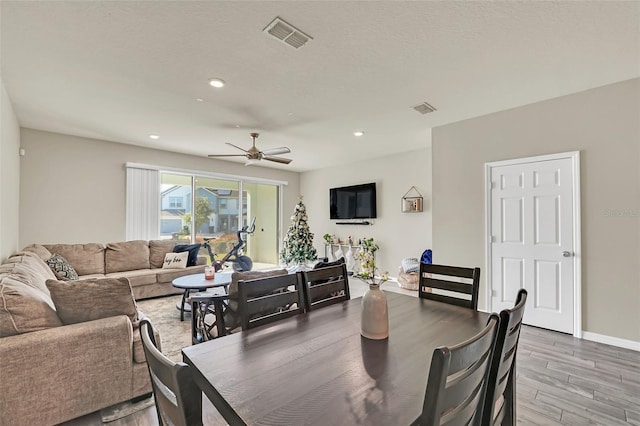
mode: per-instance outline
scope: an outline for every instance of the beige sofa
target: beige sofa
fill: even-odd
[[[46,281],[57,279],[46,263],[34,252],[19,252],[0,265],[0,425],[50,425],[60,423],[151,392],[150,383],[139,331],[128,315],[117,315],[66,325],[62,323],[62,311],[57,311]],[[125,280],[108,280],[124,283],[133,312],[133,318],[143,315],[137,311],[130,289]],[[96,252],[105,251],[95,246]],[[100,280],[97,284],[104,284],[106,280]],[[72,308],[80,303],[70,303]],[[94,306],[90,299],[88,306]],[[53,281],[53,284],[66,284]],[[86,283],[79,281],[74,285]]]
[[[171,240],[137,240],[104,244],[95,243],[81,244],[60,244],[32,245],[28,246],[23,250],[36,252],[44,261],[53,254],[58,254],[65,258],[76,271],[81,279],[106,277],[113,278],[125,277],[129,279],[136,300],[172,294],[178,294],[183,291],[174,287],[170,284],[176,278],[189,274],[203,273],[206,260],[205,256],[198,256],[197,265],[181,269],[162,269],[165,254],[172,251],[177,242]]]

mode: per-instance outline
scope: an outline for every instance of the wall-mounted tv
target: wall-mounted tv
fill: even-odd
[[[365,184],[333,188],[330,189],[330,219],[367,219],[376,218],[377,214],[376,205],[376,182]]]

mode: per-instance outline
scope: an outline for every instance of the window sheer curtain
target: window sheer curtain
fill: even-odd
[[[126,168],[126,240],[147,240],[158,239],[159,235],[160,215],[160,185],[159,170],[149,169],[127,165]]]

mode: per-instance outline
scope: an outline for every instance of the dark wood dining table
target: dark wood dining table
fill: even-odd
[[[390,331],[387,340],[370,340],[360,336],[361,297],[326,307],[265,326],[237,333],[183,349],[183,360],[194,368],[196,383],[230,425],[409,425],[421,413],[432,354],[435,347],[463,342],[484,328],[488,314],[460,307],[387,291]]]

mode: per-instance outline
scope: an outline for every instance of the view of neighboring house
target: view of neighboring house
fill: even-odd
[[[207,200],[207,205],[210,212],[205,219],[201,221],[196,218],[196,222],[202,222],[195,234],[207,236],[218,236],[230,232],[234,232],[238,229],[239,195],[238,191],[199,187],[196,196],[196,200]],[[160,232],[161,238],[171,238],[179,234],[190,234],[190,230],[185,218],[189,218],[192,211],[192,196],[190,186],[173,185],[161,191],[161,217]],[[244,191],[242,213],[246,220],[248,194]]]

